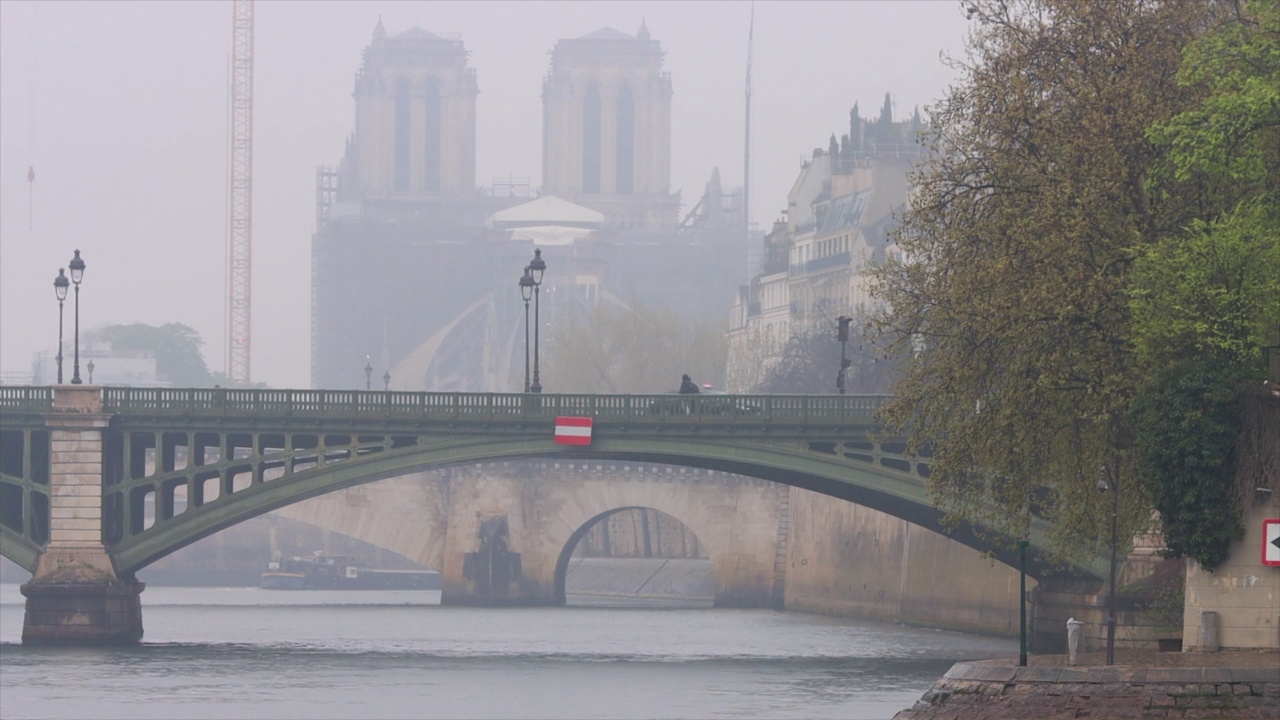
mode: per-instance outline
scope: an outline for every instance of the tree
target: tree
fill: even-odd
[[[169,323],[158,327],[141,323],[108,325],[96,332],[96,339],[109,344],[113,353],[122,356],[134,353],[153,352],[156,362],[157,378],[180,387],[210,387],[213,383],[213,377],[208,369],[201,351],[203,341],[197,331],[187,325],[179,323]]]
[[[838,340],[835,322],[825,321],[799,329],[785,342],[780,359],[768,369],[758,387],[753,392],[777,394],[832,394],[837,392],[837,376],[841,360],[841,344]],[[885,394],[889,392],[892,376],[898,364],[887,358],[860,332],[852,332],[845,348],[845,358],[850,364],[845,373],[845,389],[847,394]],[[851,329],[859,329],[855,324]]]
[[[1235,2],[1230,20],[1187,47],[1178,75],[1180,85],[1207,88],[1207,95],[1199,102],[1148,131],[1152,141],[1169,152],[1153,169],[1151,185],[1159,192],[1171,186],[1196,199],[1199,213],[1182,231],[1141,251],[1130,292],[1138,351],[1145,364],[1156,365],[1187,357],[1212,358],[1235,365],[1256,366],[1261,347],[1280,343],[1280,193],[1280,3],[1255,1],[1243,6]]]
[[[1207,359],[1179,360],[1163,367],[1139,394],[1133,411],[1137,427],[1141,480],[1152,496],[1154,507],[1159,511],[1167,549],[1172,556],[1193,558],[1210,571],[1226,558],[1230,542],[1243,536],[1240,513],[1233,490],[1237,461],[1235,447],[1242,430],[1241,385],[1246,374],[1240,366]]]
[[[1153,170],[1151,184],[1158,192],[1172,184],[1193,195],[1200,213],[1183,231],[1138,251],[1130,291],[1137,359],[1152,379],[1138,393],[1134,414],[1140,458],[1139,475],[1158,509],[1168,549],[1175,555],[1193,558],[1210,571],[1226,557],[1230,542],[1242,536],[1241,509],[1257,487],[1276,486],[1280,436],[1274,429],[1275,399],[1254,392],[1262,347],[1280,345],[1280,134],[1280,4],[1253,1],[1246,6],[1235,4],[1232,19],[1188,47],[1177,79],[1185,86],[1205,86],[1209,91],[1202,101],[1148,131],[1150,139],[1170,152]],[[1249,410],[1269,400],[1272,421]]]
[[[673,391],[679,386],[681,374],[689,374],[699,383],[723,384],[727,354],[727,343],[722,329],[684,323],[671,311],[650,309],[636,299],[629,304],[602,301],[579,313],[570,313],[553,327],[548,338],[545,368],[541,373],[544,385],[565,392],[588,393],[655,393]]]
[[[969,37],[968,63],[957,63],[964,77],[929,114],[928,159],[913,176],[915,195],[894,236],[903,255],[877,271],[876,294],[886,308],[872,325],[893,351],[912,354],[885,414],[887,432],[906,432],[913,450],[931,449],[929,488],[933,500],[954,518],[977,521],[1007,539],[1025,536],[1032,511],[1054,523],[1050,546],[1062,556],[1099,550],[1108,534],[1112,503],[1095,489],[1103,465],[1118,480],[1121,531],[1126,538],[1148,521],[1151,501],[1134,477],[1133,434],[1127,414],[1140,378],[1132,341],[1127,281],[1140,248],[1176,233],[1192,216],[1187,187],[1165,186],[1153,194],[1146,179],[1162,150],[1147,137],[1147,128],[1182,113],[1204,92],[1174,80],[1184,47],[1217,21],[1211,0],[1076,2],[1057,0],[976,0],[968,5],[975,26]]]

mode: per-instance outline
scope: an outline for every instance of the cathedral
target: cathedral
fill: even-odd
[[[316,230],[312,240],[312,386],[407,390],[516,391],[523,358],[519,275],[537,247],[549,264],[542,292],[544,326],[577,304],[632,297],[690,320],[726,320],[737,286],[747,277],[747,232],[739,190],[723,191],[712,167],[706,193],[682,219],[680,195],[671,191],[671,75],[663,66],[663,50],[642,21],[635,36],[608,27],[554,44],[543,85],[542,186],[517,181],[480,185],[476,177],[477,77],[462,39],[414,27],[391,35],[379,19],[355,76],[355,126],[339,164],[317,169]]]

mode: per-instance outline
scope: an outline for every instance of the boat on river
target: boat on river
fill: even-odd
[[[260,586],[265,589],[294,590],[326,589],[333,590],[437,590],[442,587],[442,574],[433,570],[395,570],[374,568],[358,564],[354,556],[333,554],[317,551],[310,555],[285,558],[270,562],[261,576]]]

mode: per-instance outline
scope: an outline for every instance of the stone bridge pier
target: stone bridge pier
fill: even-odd
[[[49,540],[30,581],[20,587],[27,600],[22,642],[31,645],[108,645],[136,643],[143,635],[140,598],[144,585],[131,578],[119,577],[102,541],[102,434],[111,416],[104,414],[100,386],[64,385],[55,387],[53,411],[44,417],[50,430]]]
[[[594,524],[614,512],[634,508],[656,509],[680,521],[696,536],[710,560],[715,582],[715,605],[721,607],[770,607],[784,579],[777,558],[780,532],[786,533],[786,488],[772,482],[707,470],[651,464],[588,460],[536,460],[484,463],[434,470],[379,482],[378,503],[368,503],[363,487],[305,501],[276,511],[279,515],[333,530],[391,550],[443,573],[442,603],[448,605],[553,605],[565,602],[565,579],[572,550]]]

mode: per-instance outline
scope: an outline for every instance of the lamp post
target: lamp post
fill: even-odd
[[[1026,575],[1025,571],[1027,540],[1023,539],[1017,541],[1017,545],[1019,557],[1020,589],[1019,601],[1020,605],[1020,641],[1019,666],[1027,667],[1027,631],[1026,608]]]
[[[534,393],[542,393],[542,387],[539,377],[539,341],[540,331],[539,310],[540,286],[547,263],[541,257],[541,249],[535,249],[534,257],[529,266],[529,271],[534,282],[534,307],[535,311],[534,322],[534,347],[533,380],[529,390]]]
[[[389,370],[385,371],[383,376],[384,384],[384,390],[389,390],[389,382],[391,378]]]
[[[1118,538],[1117,532],[1118,516],[1118,478],[1113,475],[1108,465],[1104,464],[1101,469],[1101,476],[1098,483],[1098,489],[1103,492],[1111,491],[1112,501],[1109,583],[1107,605],[1107,628],[1106,665],[1110,666],[1114,664],[1114,650],[1116,623],[1115,611],[1116,573],[1116,561]]]
[[[837,377],[837,386],[839,394],[845,394],[845,377],[846,371],[851,363],[846,357],[846,349],[849,338],[849,328],[852,318],[847,316],[841,316],[837,318],[838,326],[838,339],[841,344],[841,359],[840,368]]]
[[[68,265],[71,275],[71,280],[75,287],[75,309],[74,360],[72,384],[82,384],[79,372],[79,351],[78,338],[79,316],[79,291],[86,264],[80,256],[80,249],[75,249],[73,258]]]
[[[366,360],[366,365],[364,368],[364,372],[366,376],[366,390],[371,390],[371,378],[373,369],[369,361],[369,357],[367,355]]]
[[[57,363],[57,382],[60,386],[63,382],[63,312],[64,302],[71,282],[66,276],[63,268],[59,268],[59,273],[54,282],[55,293],[59,307],[59,325]]]
[[[524,324],[525,328],[524,337],[525,360],[524,379],[524,393],[530,393],[530,363],[529,340],[529,305],[533,295],[533,291],[536,284],[531,274],[530,266],[526,266],[518,283],[524,303]]]

